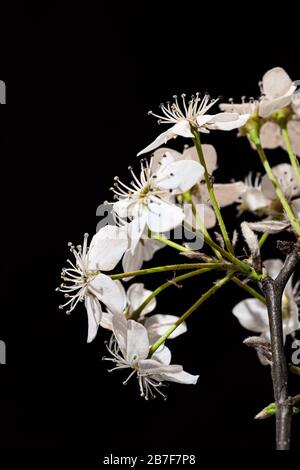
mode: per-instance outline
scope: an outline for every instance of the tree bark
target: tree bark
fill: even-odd
[[[274,395],[276,406],[276,450],[289,450],[290,445],[292,406],[288,399],[288,372],[284,349],[284,343],[282,321],[282,296],[286,285],[290,277],[300,260],[300,246],[296,244],[286,258],[283,268],[275,280],[267,276],[262,282],[262,288],[266,299],[268,311],[270,329],[272,352],[272,358],[271,369]]]

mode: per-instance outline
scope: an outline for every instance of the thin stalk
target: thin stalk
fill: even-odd
[[[210,246],[217,258],[222,259],[222,254],[221,256],[220,251],[213,246],[211,237],[203,222],[200,218],[197,212],[195,205],[192,200],[192,198],[190,192],[185,192],[183,196],[187,202],[191,204],[192,208],[192,214],[194,215],[196,222],[196,228],[192,230],[194,231],[192,232],[197,232],[197,226],[199,226],[200,230],[203,235],[204,241]]]
[[[130,319],[137,320],[144,309],[151,301],[155,297],[166,289],[172,286],[176,285],[176,283],[180,282],[189,278],[203,274],[210,271],[214,269],[215,268],[204,268],[189,272],[185,274],[175,277],[171,280],[167,281],[154,290],[136,310],[131,314]]]
[[[153,239],[159,241],[164,244],[176,249],[179,251],[189,253],[191,252],[191,250],[169,239],[163,235],[156,234],[152,233],[151,235],[151,239]]]
[[[198,131],[194,130],[193,132],[194,136],[194,141],[195,145],[199,158],[200,163],[204,168],[205,173],[204,174],[208,192],[217,218],[220,229],[228,252],[232,254],[234,253],[232,245],[224,222],[214,191],[210,176],[208,172],[202,148],[200,139],[200,135]]]
[[[255,269],[248,264],[240,260],[236,257],[230,253],[229,253],[221,247],[211,239],[207,239],[205,235],[204,234],[204,239],[210,246],[216,250],[218,250],[221,255],[226,259],[230,261],[236,268],[239,271],[248,276],[252,279],[256,281],[260,281],[262,277],[262,275],[256,272]],[[195,235],[197,236],[198,231],[193,229],[194,228],[188,225],[190,224],[185,223],[186,227],[187,227],[194,231]],[[201,237],[202,239],[202,235],[201,233]]]
[[[272,184],[277,196],[283,207],[294,229],[298,236],[300,236],[300,226],[288,202],[285,197],[279,184],[276,178],[273,173],[272,169],[269,163],[263,148],[261,145],[260,140],[258,134],[256,130],[252,130],[249,134],[252,141],[255,145],[260,158],[266,172]]]
[[[270,235],[269,232],[264,232],[262,236],[259,239],[259,247],[261,248],[264,244],[269,236]]]
[[[130,277],[152,274],[163,272],[171,271],[184,270],[189,270],[206,268],[215,269],[220,268],[225,265],[219,262],[214,263],[187,263],[161,266],[144,269],[128,272],[123,273],[119,273],[110,275],[111,279],[115,280]],[[226,265],[227,269],[228,265]]]
[[[154,352],[161,346],[176,329],[182,323],[196,310],[208,299],[218,290],[228,282],[229,282],[233,275],[233,273],[229,273],[223,278],[219,280],[194,303],[170,328],[167,332],[152,345],[149,351],[149,357],[151,357]]]
[[[287,128],[286,123],[285,124],[281,126],[282,135],[284,139],[286,145],[286,149],[289,156],[290,161],[300,183],[300,170],[299,166],[298,161],[293,151]]]
[[[259,300],[263,303],[266,304],[266,300],[264,296],[258,292],[253,288],[247,284],[245,284],[236,277],[234,276],[232,279],[233,282],[241,288],[243,289],[247,292],[253,297],[257,298]]]

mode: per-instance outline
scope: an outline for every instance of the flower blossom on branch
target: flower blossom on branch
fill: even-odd
[[[199,93],[191,97],[187,103],[185,94],[181,94],[182,104],[178,101],[178,97],[174,96],[174,102],[160,105],[161,115],[156,114],[151,111],[148,113],[158,118],[158,124],[172,125],[169,129],[161,134],[149,145],[144,149],[138,153],[138,156],[154,150],[162,145],[166,144],[169,139],[181,136],[185,138],[194,138],[192,131],[194,129],[200,132],[208,133],[212,130],[222,130],[229,131],[243,126],[249,118],[249,114],[241,115],[237,113],[225,112],[214,114],[208,114],[209,109],[219,100],[210,98],[207,94],[202,97]]]
[[[63,282],[57,290],[63,293],[67,301],[60,308],[67,308],[67,313],[71,313],[75,308],[79,302],[84,302],[87,313],[88,321],[88,334],[87,341],[91,342],[96,335],[102,314],[102,309],[101,304],[103,304],[113,312],[118,312],[122,308],[124,301],[123,296],[116,282],[107,275],[100,271],[110,271],[117,265],[125,251],[128,243],[123,231],[117,227],[108,225],[100,230],[92,239],[88,248],[88,234],[85,234],[83,245],[76,247],[70,243],[70,250],[75,259],[74,261],[68,260],[69,268],[64,268],[61,275]]]
[[[165,382],[174,382],[184,384],[196,384],[199,376],[190,374],[184,371],[181,365],[170,365],[171,355],[167,347],[157,351],[149,358],[149,350],[150,346],[147,329],[141,324],[133,320],[126,320],[123,315],[114,315],[113,320],[113,334],[107,348],[112,357],[105,357],[104,360],[111,361],[115,366],[109,371],[130,369],[130,373],[126,380],[122,383],[126,384],[132,376],[136,376],[138,381],[141,396],[147,400],[154,397],[158,394],[165,398],[167,397],[161,390]]]

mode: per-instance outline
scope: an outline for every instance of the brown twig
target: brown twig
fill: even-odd
[[[283,267],[279,274],[275,280],[267,276],[262,282],[262,287],[266,300],[267,304],[270,328],[272,352],[272,362],[271,366],[274,395],[276,406],[276,450],[289,450],[290,446],[291,419],[292,417],[292,405],[288,400],[287,365],[284,350],[284,346],[282,322],[282,297],[285,286],[300,260],[300,246],[296,243],[293,248],[287,256]]]

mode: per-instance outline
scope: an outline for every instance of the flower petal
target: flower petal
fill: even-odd
[[[88,329],[87,342],[90,343],[96,337],[98,329],[101,319],[102,315],[102,311],[101,306],[97,298],[92,295],[89,294],[85,296],[85,307],[87,312],[88,322]]]
[[[198,162],[190,160],[182,160],[180,161],[176,161],[160,169],[157,173],[157,185],[160,189],[165,190],[171,189],[178,190],[181,192],[185,192],[187,191],[198,182],[202,180],[204,173],[204,169],[202,165]]]
[[[179,371],[175,370],[176,365],[174,365],[174,372],[171,368],[173,366],[169,366],[170,368],[168,371],[161,372],[160,375],[161,378],[168,381],[183,384],[191,384],[195,385],[198,381],[199,375],[193,375],[184,371],[184,370]]]
[[[111,330],[112,332],[113,328],[113,316],[114,316],[111,312],[107,311],[109,312],[102,311],[101,319],[100,322],[100,326],[105,329]]]
[[[169,365],[171,361],[171,352],[167,346],[163,345],[159,347],[152,356],[152,359],[166,365]]]
[[[162,243],[156,240],[148,239],[141,239],[141,244],[143,248],[143,255],[144,261],[150,261],[153,257],[156,252],[161,249],[165,247],[166,246]]]
[[[217,168],[217,153],[213,145],[207,144],[202,144],[202,149],[207,168],[209,174],[212,174]]]
[[[297,219],[300,219],[300,198],[296,198],[298,199],[294,199],[291,204],[293,211]]]
[[[139,307],[152,293],[152,291],[145,289],[143,283],[134,283],[128,288],[127,292],[127,296],[129,309],[129,313],[131,313]],[[156,305],[156,298],[153,298],[149,303],[143,310],[141,314],[143,316],[151,312],[155,309]]]
[[[258,105],[258,101],[252,101],[254,102],[238,103],[221,103],[219,106],[220,110],[222,111],[234,113],[238,113],[239,115],[246,114],[252,115],[256,112]]]
[[[101,273],[97,276],[91,281],[89,283],[88,290],[94,295],[104,304],[105,304],[112,313],[123,313],[124,305],[124,294],[120,288],[120,283],[115,282],[108,276]]]
[[[291,165],[286,163],[282,163],[272,168],[273,173],[277,180],[285,196],[289,199],[296,196],[300,195],[300,184],[296,175]],[[277,196],[272,184],[267,175],[262,178],[261,187],[262,191],[267,198],[272,199],[277,199]]]
[[[108,271],[114,268],[120,260],[128,246],[128,241],[125,230],[116,226],[108,225],[99,230],[94,236],[91,242],[88,254],[88,264],[89,270],[101,270]]]
[[[264,265],[266,269],[269,276],[273,279],[274,279],[277,277],[283,266],[283,263],[281,259],[269,259],[264,261]]]
[[[216,170],[217,166],[217,154],[215,149],[213,145],[207,144],[202,144],[202,149],[208,171],[211,174]],[[181,159],[186,160],[191,160],[199,163],[199,157],[195,146],[191,146],[193,147],[188,147],[186,148],[181,156]]]
[[[225,207],[237,201],[244,192],[245,194],[246,186],[244,182],[240,181],[240,182],[229,183],[225,184],[214,184],[214,190],[217,201],[220,207]],[[207,188],[208,187],[204,184],[200,186],[200,191],[203,202],[210,203],[210,197]]]
[[[182,223],[184,216],[182,209],[174,204],[168,203],[157,197],[153,196],[149,205],[148,215],[147,220],[147,224],[151,231],[156,233],[160,233],[168,231],[173,229]]]
[[[122,312],[122,314],[115,314],[112,319],[113,333],[116,339],[124,358],[126,359],[127,355],[127,321],[125,317]]]
[[[289,121],[287,125],[288,132],[291,143],[292,148],[294,153],[299,157],[300,157],[300,121]]]
[[[203,203],[204,202],[199,202],[199,199],[193,196],[193,202],[197,210],[197,221],[193,213],[193,209],[191,204],[185,204],[184,207],[185,221],[188,225],[201,230],[202,222],[207,229],[214,227],[216,223],[216,218],[214,210],[208,205]]]
[[[257,188],[251,188],[246,190],[241,196],[242,202],[242,206],[244,206],[246,210],[253,212],[266,207],[270,204],[271,201],[267,199],[267,198],[261,190]]]
[[[264,332],[268,327],[269,323],[268,318],[267,307],[261,302],[255,298],[250,298],[244,300],[240,302],[234,307],[232,311],[233,315],[237,318],[242,326],[247,329],[251,331],[258,332]]]
[[[274,149],[283,145],[283,139],[281,134],[280,127],[275,122],[271,122],[269,121],[262,125],[262,126],[260,130],[260,138],[262,147],[268,149]]]
[[[137,154],[139,156],[150,151],[154,150],[162,145],[167,143],[167,141],[178,136],[192,138],[194,137],[190,129],[190,126],[188,121],[184,119],[180,121],[166,131],[162,133],[149,145],[144,149]]]
[[[124,272],[127,272],[139,270],[142,266],[144,261],[150,261],[157,250],[164,248],[165,245],[158,241],[144,238],[141,238],[137,244],[133,254],[132,254],[130,249],[127,250],[122,260],[122,264]],[[132,279],[132,277],[128,277],[123,279],[124,281],[128,281]]]
[[[126,358],[129,364],[132,364],[141,359],[146,359],[149,353],[149,343],[147,331],[143,325],[133,320],[127,320],[127,351]]]
[[[229,131],[235,129],[242,127],[248,120],[250,116],[249,114],[238,115],[237,113],[233,113],[223,112],[212,116],[211,120],[208,122],[207,127],[210,129]]]
[[[140,243],[138,243],[134,252],[134,254],[133,255],[130,248],[126,251],[122,260],[122,265],[124,272],[129,272],[138,270],[141,268],[143,263],[143,259],[141,255],[142,253],[142,248],[140,247]],[[127,282],[132,279],[132,277],[129,277],[122,279]]]
[[[133,255],[140,240],[144,232],[147,223],[148,215],[148,209],[140,204],[140,209],[139,213],[127,226],[129,246],[132,255]]]
[[[178,319],[178,317],[171,315],[154,314],[146,319],[144,325],[148,332],[150,343],[152,344],[155,342],[171,328]],[[186,323],[182,323],[182,324],[178,326],[174,332],[169,336],[169,339],[173,339],[186,332],[187,328]]]
[[[152,174],[156,174],[156,173],[159,169],[159,168],[162,164],[163,163],[170,163],[174,161],[177,161],[182,159],[182,155],[181,153],[169,148],[165,147],[161,147],[161,148],[156,149],[152,155],[151,162],[151,168]]]
[[[262,99],[259,105],[259,115],[262,117],[267,117],[276,111],[289,105],[291,101],[292,93],[294,92],[295,88],[294,86],[291,90],[290,94],[288,96],[284,96],[270,100],[268,99]]]
[[[209,114],[205,114],[197,117],[197,123],[200,131],[202,129],[200,128],[205,128],[206,125],[211,121],[214,116],[214,115]]]
[[[268,99],[273,99],[281,97],[287,93],[290,89],[293,83],[289,76],[283,68],[279,67],[274,67],[265,73],[262,79],[262,84],[263,92]]]

